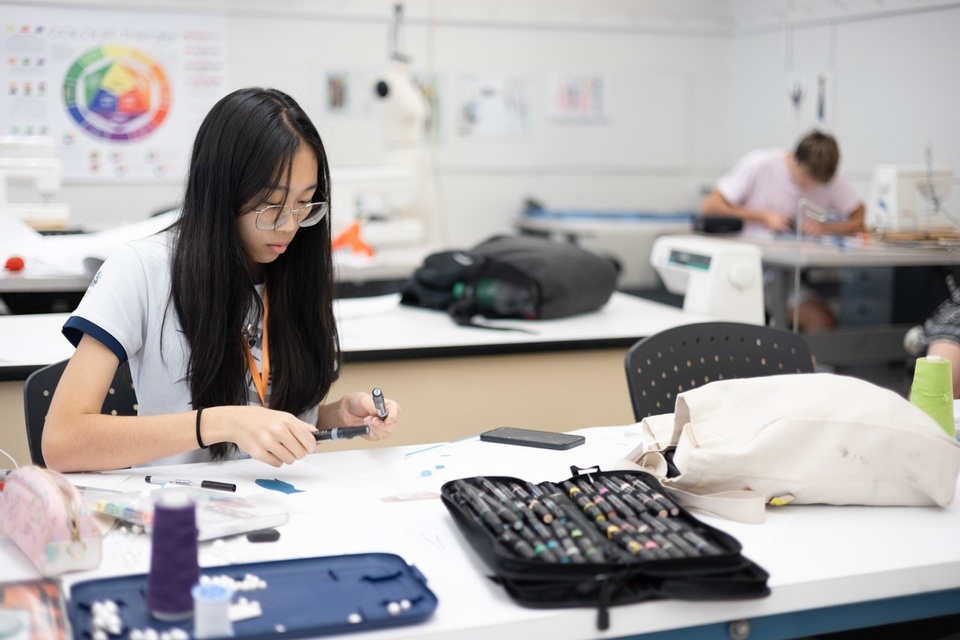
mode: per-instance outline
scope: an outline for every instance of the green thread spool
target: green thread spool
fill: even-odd
[[[933,418],[951,438],[956,438],[953,408],[953,396],[952,367],[951,362],[938,356],[929,356],[917,359],[910,397],[911,403],[920,408]]]

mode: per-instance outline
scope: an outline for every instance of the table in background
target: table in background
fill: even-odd
[[[880,267],[902,267],[947,266],[960,264],[960,245],[938,245],[934,243],[897,244],[874,241],[863,242],[856,238],[826,238],[815,241],[805,240],[798,244],[794,239],[773,239],[751,238],[748,240],[761,248],[763,264],[774,274],[771,305],[772,311],[771,324],[778,327],[790,327],[786,302],[794,287],[795,269],[822,268],[850,269]],[[902,361],[909,356],[903,348],[903,337],[906,331],[916,323],[881,323],[849,326],[841,325],[830,331],[805,334],[812,351],[821,363],[836,365],[860,364]],[[878,290],[873,294],[880,298],[891,295],[890,291]],[[841,304],[858,304],[853,300],[841,300]]]
[[[825,238],[818,241],[806,240],[800,243],[790,239],[759,239],[752,238],[748,240],[761,248],[763,264],[777,273],[774,323],[782,327],[789,326],[786,308],[786,301],[793,288],[795,268],[805,269],[817,267],[830,268],[855,268],[911,266],[939,266],[960,264],[960,245],[953,244],[919,243],[912,245],[886,243],[877,241],[862,242],[855,238]]]
[[[84,292],[89,284],[90,278],[86,274],[66,272],[59,273],[40,270],[26,270],[21,272],[12,272],[6,271],[0,272],[0,294],[7,293],[34,293],[57,292]]]
[[[74,308],[88,287],[91,275],[81,268],[79,260],[71,260],[69,264],[74,264],[75,268],[64,267],[51,260],[44,259],[43,264],[33,264],[32,259],[22,271],[12,272],[0,269],[0,298],[10,300],[9,308],[17,313],[19,308],[24,313],[42,313],[51,308],[55,311],[68,311]],[[372,258],[341,252],[334,253],[335,279],[344,297],[384,293],[399,290],[400,283],[406,281],[427,255],[438,249],[426,245],[409,247],[390,247],[378,250]],[[44,304],[46,308],[34,308]]]
[[[558,431],[578,428],[597,423],[619,424],[633,421],[624,369],[625,350],[638,339],[674,326],[708,320],[680,309],[617,292],[599,311],[563,319],[536,321],[490,321],[491,325],[521,329],[510,331],[459,326],[445,313],[400,305],[398,295],[338,300],[336,306],[344,364],[329,397],[337,398],[346,392],[379,388],[402,405],[402,425],[396,436],[382,446],[453,440],[499,426],[518,426]],[[37,368],[70,357],[73,349],[59,331],[67,314],[41,314],[30,316],[0,316],[0,409],[5,417],[0,437],[0,448],[13,447],[25,461],[26,445],[22,414],[22,384],[27,375]],[[358,446],[354,441],[335,443],[340,449]]]
[[[89,284],[90,277],[82,273],[44,269],[30,269],[18,272],[0,271],[0,308],[5,307],[4,313],[8,312],[25,314],[68,311],[76,307]]]
[[[743,544],[743,553],[770,573],[771,596],[753,600],[692,602],[665,600],[612,607],[608,632],[596,631],[597,609],[531,609],[515,605],[501,588],[485,577],[489,572],[455,525],[436,495],[445,481],[477,475],[504,475],[536,482],[569,478],[571,465],[608,467],[640,443],[641,435],[636,427],[600,427],[580,430],[587,443],[563,452],[480,442],[477,438],[445,444],[317,453],[296,464],[276,469],[251,460],[150,469],[157,475],[195,479],[231,478],[242,496],[269,495],[285,504],[291,515],[276,544],[250,544],[242,536],[222,544],[200,543],[201,567],[282,559],[369,552],[396,553],[423,572],[440,605],[426,623],[369,633],[375,638],[548,638],[555,640],[634,637],[653,632],[658,640],[686,638],[728,638],[730,622],[749,621],[752,640],[805,636],[829,631],[960,612],[960,503],[947,508],[796,506],[769,508],[765,524],[747,525],[696,514],[700,519],[733,535]],[[120,574],[147,573],[149,566],[148,537],[110,533],[104,538],[104,560],[99,570],[65,575],[66,583]],[[142,490],[144,474],[128,471],[71,475],[76,484],[127,491]],[[26,579],[37,574],[9,540],[0,539],[0,562],[6,579]],[[258,478],[278,478],[304,491],[288,495],[268,492],[254,484]],[[303,594],[307,607],[315,594]]]

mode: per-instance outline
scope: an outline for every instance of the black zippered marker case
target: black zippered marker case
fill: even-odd
[[[767,572],[741,554],[741,544],[732,536],[702,522],[671,500],[654,477],[641,471],[616,471],[579,474],[574,466],[574,476],[564,481],[532,483],[508,476],[479,476],[446,482],[441,489],[442,500],[468,542],[494,572],[497,580],[520,605],[539,608],[598,607],[598,630],[609,627],[609,606],[664,598],[696,600],[741,599],[768,596]]]

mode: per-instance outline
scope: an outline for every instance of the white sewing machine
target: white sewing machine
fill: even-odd
[[[716,320],[732,321],[761,325],[765,323],[761,253],[757,245],[732,240],[691,235],[664,235],[655,239],[649,260],[670,292],[684,295],[683,310],[708,316]]]
[[[334,204],[331,221],[335,239],[342,233],[349,234],[373,249],[420,245],[426,240],[434,217],[434,208],[427,197],[429,193],[426,166],[426,123],[431,110],[424,94],[411,75],[407,57],[398,51],[403,19],[402,5],[396,4],[389,37],[390,57],[386,66],[378,75],[372,87],[382,124],[386,160],[385,165],[361,168],[335,168],[331,170],[332,196]]]
[[[933,234],[946,231],[954,233],[958,231],[956,223],[947,216],[940,205],[949,195],[953,185],[954,177],[952,169],[940,166],[928,167],[920,165],[878,165],[874,171],[864,225],[868,230],[879,232],[900,232]]]
[[[38,136],[0,136],[0,207],[22,219],[32,226],[39,229],[65,228],[69,215],[69,207],[64,203],[55,203],[51,200],[60,190],[62,179],[62,163],[56,155],[56,148],[53,138]],[[40,202],[11,202],[9,195],[10,185],[31,187],[40,198]]]

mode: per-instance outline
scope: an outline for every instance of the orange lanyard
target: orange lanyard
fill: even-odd
[[[268,338],[268,308],[266,292],[264,292],[263,299],[264,310],[262,324],[262,357],[261,355],[262,370],[258,370],[257,365],[249,345],[245,339],[243,342],[247,356],[248,364],[254,384],[257,390],[262,405],[266,407],[266,393],[269,380],[270,366],[269,361]]]

